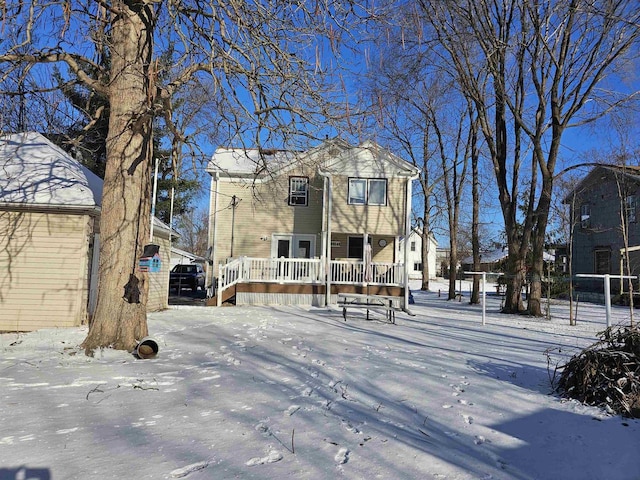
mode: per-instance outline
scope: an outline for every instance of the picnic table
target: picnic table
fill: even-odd
[[[344,320],[346,321],[347,309],[351,308],[366,309],[367,320],[370,319],[369,314],[370,310],[374,311],[383,310],[386,319],[391,323],[395,325],[395,312],[402,309],[393,305],[393,302],[398,300],[398,297],[392,296],[349,293],[338,293],[338,305],[342,307],[342,312]]]

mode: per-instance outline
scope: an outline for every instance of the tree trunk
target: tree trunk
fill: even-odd
[[[474,120],[473,114],[470,114],[471,126],[470,144],[472,175],[472,227],[471,238],[472,246],[473,266],[474,272],[479,272],[481,260],[480,255],[480,237],[479,233],[480,211],[479,212],[480,204],[479,169],[479,151],[477,143],[478,123],[477,119]],[[471,304],[479,304],[479,293],[480,275],[473,275],[473,286],[470,301]],[[473,111],[471,104],[468,110]],[[487,288],[485,284],[483,288]]]
[[[521,257],[518,250],[515,245],[509,245],[509,255],[507,261],[507,270],[509,277],[506,282],[506,287],[505,302],[502,313],[520,313],[524,311],[524,304],[522,298],[522,288],[525,283],[526,267],[525,259]]]
[[[430,242],[430,237],[429,233],[423,230],[422,237],[422,246],[421,250],[422,260],[422,277],[421,290],[425,291],[429,291],[429,279],[430,275],[429,264]]]
[[[88,354],[97,348],[108,347],[132,351],[137,341],[147,335],[146,310],[148,291],[148,274],[139,272],[136,266],[149,237],[150,194],[150,164],[152,144],[152,117],[150,107],[153,92],[148,69],[151,64],[154,15],[153,8],[130,2],[115,1],[113,5],[111,48],[110,116],[107,143],[107,161],[104,183],[100,226],[101,236],[98,301],[94,317],[91,322],[88,335],[82,346]]]
[[[544,242],[542,238],[538,238],[538,235],[534,235],[532,239],[533,243],[532,250],[532,258],[530,288],[527,305],[528,314],[535,316],[542,316],[542,308],[541,304],[542,294],[542,279],[544,276]]]
[[[456,297],[456,282],[458,274],[457,264],[458,262],[457,245],[457,241],[451,233],[450,244],[449,267],[450,274],[449,279],[448,300],[454,300]]]
[[[429,279],[430,275],[429,264],[429,255],[431,246],[430,239],[430,212],[429,197],[425,193],[424,198],[423,220],[422,235],[422,246],[421,250],[422,260],[422,276],[421,291],[429,291]],[[425,185],[428,185],[428,174],[425,173]]]

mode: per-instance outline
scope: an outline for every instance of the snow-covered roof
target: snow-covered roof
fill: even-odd
[[[481,252],[480,259],[481,257],[481,263],[486,264],[490,264],[498,262],[502,260],[508,256],[508,251],[506,247],[502,247],[504,248],[499,248],[492,251]],[[555,255],[549,253],[545,251],[543,254],[543,260],[546,262],[551,262],[555,261]],[[465,257],[461,262],[463,264],[473,264],[473,256]]]
[[[95,208],[101,205],[103,180],[39,133],[32,132],[0,136],[0,203],[40,206],[81,207]]]
[[[300,151],[271,149],[217,148],[206,169],[211,173],[217,172],[224,176],[235,177],[255,178],[280,171],[285,171],[297,163],[321,167],[326,173],[356,176],[370,176],[383,173],[388,177],[399,175],[416,175],[418,171],[415,166],[398,157],[371,141],[367,141],[358,146],[351,145],[343,140],[336,138],[324,142],[318,146],[304,152]]]
[[[277,150],[230,148],[218,148],[215,152],[208,166],[208,171],[218,171],[230,175],[258,175],[268,168],[272,170],[282,167],[291,163],[295,157],[295,152],[281,150]]]

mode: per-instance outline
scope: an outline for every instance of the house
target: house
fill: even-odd
[[[638,201],[640,197],[640,167],[607,165],[594,167],[563,200],[570,208],[573,221],[572,250],[572,274],[599,274],[626,275],[628,266],[632,275],[638,275],[640,271],[640,225],[638,217]],[[579,288],[590,290],[603,290],[602,280],[593,281],[580,279]],[[627,253],[629,257],[629,266],[625,260]],[[626,245],[623,230],[627,233]]]
[[[40,134],[31,132],[0,136],[0,272],[0,331],[29,331],[41,328],[76,326],[86,323],[95,307],[97,291],[97,270],[100,233],[99,228],[102,180]],[[147,306],[149,310],[166,308],[168,301],[168,277],[170,229],[159,221],[154,224],[155,240],[160,246],[160,260],[166,265],[161,273],[151,274],[150,293]]]
[[[436,263],[438,270],[438,276],[445,278],[449,278],[449,269],[450,251],[450,247],[437,247],[436,252]]]
[[[231,283],[235,284],[236,303],[300,303],[323,305],[336,302],[336,293],[349,290],[403,297],[407,298],[405,260],[399,256],[398,243],[409,238],[412,183],[418,173],[415,167],[372,142],[354,146],[340,139],[333,139],[305,152],[256,149],[217,149],[206,169],[211,175],[209,243],[213,265],[211,276],[216,278],[218,304],[223,289]]]
[[[508,256],[508,251],[506,247],[500,247],[490,250],[480,252],[480,260],[479,271],[484,272],[501,272],[504,266],[504,262]],[[473,263],[473,256],[468,256],[460,261],[462,271],[470,271],[474,270]]]
[[[202,265],[206,269],[207,262],[206,258],[197,255],[179,248],[172,246],[171,249],[171,255],[170,268],[173,268],[175,265],[197,263]]]
[[[411,229],[408,241],[409,250],[408,255],[409,279],[422,280],[422,229],[415,227]],[[429,279],[433,279],[437,277],[439,272],[436,269],[436,260],[437,242],[432,234],[429,235],[428,262]],[[399,258],[404,258],[404,250],[405,242],[401,240],[398,244]]]

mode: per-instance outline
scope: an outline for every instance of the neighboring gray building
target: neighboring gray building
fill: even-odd
[[[625,248],[629,251],[631,274],[636,275],[640,273],[640,224],[638,220],[638,202],[640,198],[640,167],[597,166],[565,197],[564,202],[570,206],[572,218],[574,218],[572,264],[573,274],[608,274],[619,275],[621,271],[626,275]],[[590,281],[578,280],[579,287],[591,290],[602,290],[602,281]],[[624,230],[628,231],[626,248],[623,234]],[[620,285],[620,281],[612,283],[612,292],[615,286]]]

